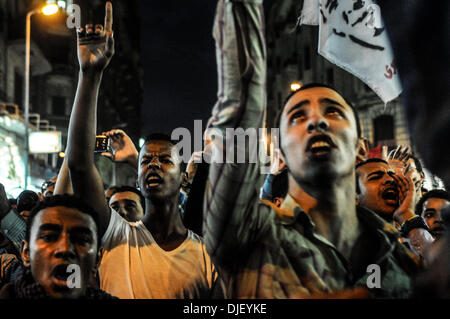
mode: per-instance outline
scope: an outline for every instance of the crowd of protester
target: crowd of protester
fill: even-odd
[[[111,3],[106,4],[105,25],[87,25],[77,32],[80,75],[69,126],[66,156],[58,175],[43,184],[40,194],[25,189],[16,199],[7,197],[4,187],[0,184],[0,299],[41,298],[135,299],[166,298],[406,298],[417,296],[449,297],[448,284],[449,266],[447,233],[450,196],[445,189],[424,189],[425,174],[420,158],[408,147],[385,148],[374,156],[361,134],[357,111],[338,91],[327,85],[316,83],[306,84],[287,97],[276,123],[280,131],[280,158],[274,161],[263,185],[259,185],[260,163],[238,163],[201,161],[216,151],[230,152],[226,128],[259,128],[264,126],[266,57],[261,1],[225,1],[219,0],[214,30],[216,42],[219,83],[218,100],[213,109],[205,139],[209,141],[204,151],[194,153],[184,170],[174,140],[164,134],[151,133],[139,151],[124,131],[117,129],[102,133],[110,139],[110,151],[101,154],[115,162],[127,163],[137,170],[137,187],[126,185],[112,185],[106,188],[94,163],[97,100],[103,73],[114,54]],[[368,269],[375,264],[380,270],[378,279],[371,285],[374,274]],[[250,156],[251,148],[247,144],[241,151]]]

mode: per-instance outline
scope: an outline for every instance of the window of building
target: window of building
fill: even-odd
[[[65,97],[57,96],[53,96],[52,99],[51,115],[61,116],[65,116],[66,103],[66,99]]]
[[[374,141],[375,145],[386,145],[390,146],[390,145],[395,143],[394,136],[394,119],[392,115],[380,115],[374,119],[373,123],[374,131]]]

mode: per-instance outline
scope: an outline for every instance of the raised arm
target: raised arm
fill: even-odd
[[[72,184],[70,179],[69,170],[67,162],[67,157],[65,157],[62,165],[58,174],[53,194],[55,195],[62,194],[73,194]]]
[[[226,138],[234,138],[229,134],[225,137],[226,129],[256,129],[263,127],[266,101],[265,93],[266,65],[265,41],[263,33],[263,15],[262,0],[253,0],[231,1],[219,0],[217,8],[214,29],[218,70],[218,100],[215,105],[208,126],[206,135],[211,141],[212,153],[221,152]],[[229,157],[231,152],[237,155],[245,154],[245,163],[229,163],[221,164],[214,161],[214,154],[210,168],[205,198],[204,231],[204,238],[208,251],[216,265],[226,271],[231,271],[235,262],[245,255],[252,243],[256,240],[264,222],[264,216],[257,213],[259,166],[257,161],[249,162],[251,148],[257,145],[257,141],[253,140],[245,145],[235,145],[225,151]]]
[[[412,247],[420,256],[425,257],[427,256],[426,251],[430,249],[434,241],[425,222],[421,216],[415,214],[414,210],[415,208],[415,191],[413,182],[411,176],[413,172],[411,170],[406,173],[406,175],[400,174],[393,175],[393,177],[396,181],[398,186],[400,199],[400,205],[394,213],[394,218],[402,227],[403,236],[408,238]],[[427,259],[424,264],[428,264]]]
[[[74,194],[79,196],[92,206],[100,215],[100,226],[99,235],[103,234],[109,224],[110,212],[107,208],[102,180],[94,164],[94,156],[96,128],[97,99],[103,72],[114,53],[114,44],[112,26],[112,3],[106,2],[105,26],[97,25],[87,25],[85,30],[81,29],[77,31],[78,51],[78,56],[80,67],[79,80],[73,108],[71,115],[68,134],[67,161],[73,188]]]

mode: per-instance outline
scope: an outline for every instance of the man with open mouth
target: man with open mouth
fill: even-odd
[[[95,287],[93,277],[96,271],[96,265],[98,257],[98,215],[93,209],[76,197],[69,195],[57,195],[47,198],[32,210],[28,220],[26,238],[23,245],[21,257],[25,268],[20,276],[15,282],[6,284],[0,291],[0,299],[78,299],[82,298],[89,299],[112,299],[111,295]]]
[[[429,232],[429,228],[421,216],[414,213],[416,190],[412,178],[413,170],[411,170],[404,176],[400,171],[397,175],[386,160],[375,158],[370,158],[356,165],[356,198],[357,204],[371,210],[387,221],[391,223],[397,222],[401,227],[402,235],[407,238],[411,248],[420,256],[424,256],[424,250],[428,249],[434,240]]]
[[[113,14],[112,4],[108,1],[106,5],[105,26],[88,24],[84,29],[78,30],[78,53],[80,68],[79,82],[70,121],[66,156],[74,193],[91,205],[99,212],[99,231],[102,249],[102,256],[99,268],[100,287],[109,293],[122,299],[201,298],[210,298],[219,288],[218,274],[207,252],[201,237],[186,228],[180,216],[178,204],[182,177],[181,161],[173,142],[169,137],[159,134],[149,136],[138,154],[134,145],[128,158],[138,170],[138,182],[140,190],[145,199],[145,211],[134,217],[132,221],[126,220],[127,216],[107,207],[102,180],[94,163],[94,145],[96,130],[97,99],[103,73],[114,54],[114,42],[112,26]],[[115,153],[116,161],[121,154]]]
[[[408,297],[411,293],[412,277],[418,269],[413,254],[398,242],[398,230],[374,213],[356,205],[355,164],[359,147],[360,128],[356,110],[337,90],[325,84],[315,83],[306,84],[287,97],[278,120],[281,156],[288,169],[288,193],[280,207],[258,200],[257,182],[260,170],[259,163],[251,162],[253,147],[233,144],[234,136],[227,135],[228,128],[240,128],[243,136],[246,130],[264,127],[266,99],[266,53],[262,12],[262,1],[256,0],[227,1],[219,0],[213,36],[217,39],[217,57],[219,85],[218,100],[212,112],[207,131],[215,151],[225,150],[233,154],[239,151],[247,157],[245,163],[211,163],[205,197],[204,230],[205,243],[214,262],[222,273],[233,298],[314,298],[325,297],[360,298],[368,296],[366,288],[379,297]],[[379,289],[371,289],[367,283],[367,266],[377,264],[382,273]]]
[[[394,211],[399,207],[399,191],[394,176],[394,172],[389,166],[388,162],[378,158],[371,158],[356,165],[356,169],[357,181],[356,185],[357,199],[357,203],[360,205],[370,209],[389,222],[393,221],[393,217]]]

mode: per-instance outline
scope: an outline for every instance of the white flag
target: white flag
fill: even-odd
[[[355,75],[368,85],[386,103],[396,98],[402,91],[390,44],[381,16],[380,8],[371,0],[320,0],[314,1],[310,0],[305,8],[310,11],[301,12],[303,17],[316,6],[312,3],[319,1],[317,13],[319,21],[319,53],[331,62]],[[314,21],[311,17],[303,21]]]
[[[311,25],[318,25],[319,23],[319,0],[304,0],[303,5],[302,12],[301,10],[300,24]]]

